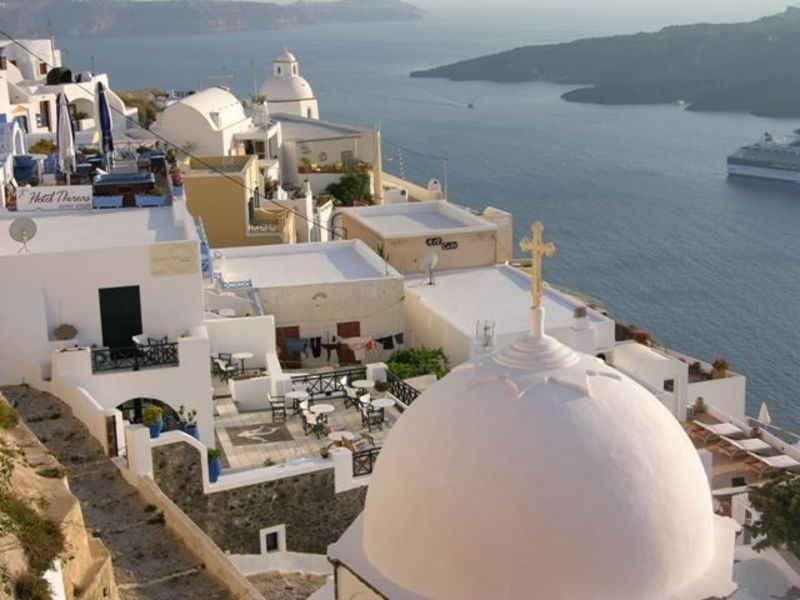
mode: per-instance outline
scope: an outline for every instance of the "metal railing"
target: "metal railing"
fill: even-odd
[[[421,395],[421,392],[393,374],[390,370],[387,373],[387,381],[389,385],[389,390],[392,395],[405,405],[408,406]]]
[[[381,450],[381,447],[378,447],[357,451],[352,455],[353,477],[368,475],[372,473],[379,454]]]
[[[175,366],[179,365],[178,342],[165,342],[154,344],[113,348],[101,348],[92,350],[92,372],[101,372],[125,370],[131,370],[135,371],[147,368]]]
[[[342,369],[316,374],[310,374],[292,377],[292,384],[296,383],[305,385],[308,392],[312,397],[323,395],[327,398],[345,397],[345,392],[343,380],[344,378],[348,383],[354,380],[363,379],[366,373],[365,368],[360,368]]]

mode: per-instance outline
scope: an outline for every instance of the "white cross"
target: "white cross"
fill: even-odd
[[[531,252],[532,257],[531,270],[531,284],[532,308],[536,309],[540,306],[543,293],[542,260],[545,257],[551,257],[555,254],[556,248],[554,244],[549,242],[545,243],[542,238],[544,227],[542,223],[538,221],[531,226],[532,238],[525,238],[520,241],[520,247],[523,252]]]

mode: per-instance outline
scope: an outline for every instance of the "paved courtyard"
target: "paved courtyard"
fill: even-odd
[[[232,399],[227,394],[227,386],[215,385],[217,396],[215,400],[215,430],[219,447],[223,450],[225,466],[235,471],[263,467],[269,461],[276,464],[319,455],[322,448],[334,443],[324,435],[318,439],[314,433],[304,434],[300,415],[293,415],[288,407],[286,422],[273,422],[271,411],[264,411],[240,413]],[[346,431],[353,434],[356,447],[362,449],[381,446],[387,434],[401,413],[395,408],[385,409],[385,420],[382,429],[372,428],[371,432],[362,424],[360,412],[354,407],[345,408],[343,398],[320,400],[316,404],[330,404],[335,409],[327,415],[330,428],[335,432]]]

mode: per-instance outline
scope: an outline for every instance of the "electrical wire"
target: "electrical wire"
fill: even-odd
[[[337,231],[311,219],[296,210],[290,208],[273,199],[261,195],[260,191],[250,188],[242,182],[203,160],[203,159],[183,150],[176,144],[161,135],[143,127],[137,120],[131,118],[115,107],[109,106],[112,111],[120,115],[127,122],[136,126],[170,147],[174,147],[193,160],[207,169],[212,171],[239,186],[251,194],[258,194],[259,198],[275,205],[282,209],[292,213],[297,217],[311,224],[316,226],[332,235],[333,239],[340,235]],[[47,65],[46,60],[29,49],[1,28],[0,33],[33,57]],[[71,84],[77,86],[88,94],[94,95],[95,91],[84,87],[79,81]]]

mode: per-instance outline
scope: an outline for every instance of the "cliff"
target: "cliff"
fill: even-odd
[[[0,22],[5,31],[18,37],[45,37],[50,35],[49,27],[59,36],[95,36],[196,33],[286,28],[321,23],[421,19],[423,14],[420,9],[401,0],[336,0],[329,2],[300,0],[288,5],[280,5],[273,2],[192,0],[160,0],[143,2],[128,0],[6,0],[0,3]]]
[[[457,81],[480,80],[499,82],[520,82],[540,80],[563,84],[587,86],[564,93],[561,97],[568,101],[604,104],[639,104],[689,102],[689,110],[734,110],[767,116],[800,117],[800,80],[796,77],[800,48],[800,8],[788,8],[786,12],[747,23],[713,25],[707,24],[667,27],[657,32],[578,40],[570,43],[521,47],[508,51],[413,73],[411,77],[440,77]]]

